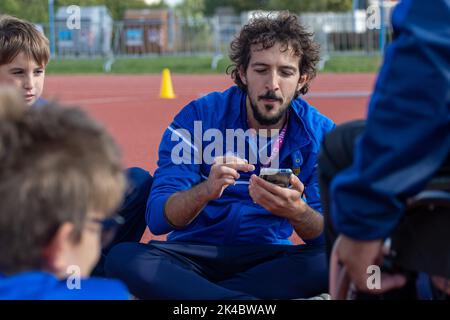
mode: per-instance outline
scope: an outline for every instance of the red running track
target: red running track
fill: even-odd
[[[212,91],[223,91],[233,84],[228,75],[171,75],[176,99],[168,100],[159,98],[161,77],[157,75],[66,75],[64,76],[47,76],[44,96],[49,99],[56,99],[65,104],[80,106],[86,110],[95,118],[106,126],[116,139],[123,149],[125,166],[139,166],[153,172],[156,166],[158,145],[163,132],[177,112],[190,101]],[[313,82],[309,93],[305,99],[337,123],[358,118],[365,118],[368,96],[372,89],[376,77],[372,74],[320,74]]]

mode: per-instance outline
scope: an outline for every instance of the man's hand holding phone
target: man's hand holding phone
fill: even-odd
[[[308,206],[301,198],[304,191],[304,185],[295,175],[285,169],[275,169],[282,171],[275,172],[271,172],[277,176],[266,175],[266,171],[262,171],[264,179],[253,174],[250,179],[249,190],[250,195],[254,202],[260,205],[269,211],[278,216],[286,218],[293,221],[298,215],[307,210]],[[278,182],[278,185],[268,181],[265,179]],[[289,172],[288,179],[284,178]],[[290,184],[292,188],[287,188]]]
[[[249,164],[247,160],[239,158],[235,156],[223,156],[214,158],[214,163],[211,168],[206,184],[207,192],[209,200],[213,200],[221,197],[222,194],[226,187],[230,185],[234,185],[236,181],[240,176],[238,172],[239,171],[245,172],[254,171],[255,169],[254,165]]]

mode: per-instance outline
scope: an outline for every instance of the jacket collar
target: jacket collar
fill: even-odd
[[[290,107],[290,113],[288,125],[288,130],[284,148],[282,148],[280,156],[280,163],[284,161],[292,152],[303,148],[311,143],[311,137],[309,132],[306,127],[303,117],[303,113],[302,102],[301,98],[297,98],[291,102]]]

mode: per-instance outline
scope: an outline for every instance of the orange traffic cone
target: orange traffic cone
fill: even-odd
[[[160,98],[169,99],[173,99],[175,98],[175,94],[173,88],[171,78],[170,71],[168,68],[164,68],[162,72],[162,79],[160,93]]]

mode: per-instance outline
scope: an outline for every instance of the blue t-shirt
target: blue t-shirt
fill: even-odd
[[[37,271],[19,273],[11,276],[5,276],[0,274],[0,300],[128,300],[130,296],[127,289],[121,282],[117,280],[98,278],[91,278],[81,279],[79,283],[75,281],[58,280],[53,274]]]
[[[33,103],[32,107],[38,107],[38,108],[42,106],[47,104],[48,102],[47,100],[41,97],[40,98],[36,100],[34,104]]]

